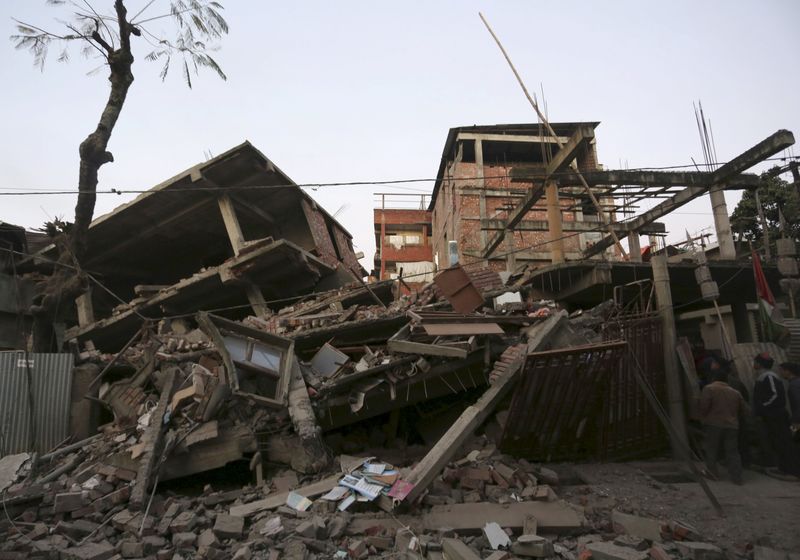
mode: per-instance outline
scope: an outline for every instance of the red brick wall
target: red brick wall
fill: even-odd
[[[307,200],[302,199],[302,207],[314,239],[316,255],[326,263],[334,267],[338,264],[339,260],[336,255],[336,251],[328,231],[323,214],[313,207]]]

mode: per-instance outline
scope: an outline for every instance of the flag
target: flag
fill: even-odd
[[[774,297],[770,289],[763,271],[758,253],[754,249],[752,256],[754,276],[757,300],[759,308],[759,316],[765,341],[772,342],[778,342],[789,333],[782,323],[784,319],[776,306]]]

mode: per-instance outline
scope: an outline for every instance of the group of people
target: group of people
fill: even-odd
[[[790,362],[779,364],[778,373],[773,371],[774,359],[766,353],[755,356],[753,366],[756,374],[751,406],[742,394],[744,387],[736,388],[729,383],[728,369],[723,363],[711,360],[705,368],[708,383],[702,388],[698,409],[698,415],[704,427],[704,440],[706,468],[711,476],[718,478],[717,463],[719,456],[723,455],[732,483],[742,484],[742,456],[750,457],[745,429],[750,410],[756,421],[760,446],[765,456],[773,458],[777,464],[776,468],[768,469],[767,473],[787,480],[800,480],[800,444],[797,440],[800,435],[800,365]]]

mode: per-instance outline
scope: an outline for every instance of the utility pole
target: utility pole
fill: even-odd
[[[664,367],[666,380],[669,416],[674,430],[671,434],[671,444],[673,455],[676,459],[686,459],[685,452],[688,444],[686,438],[686,422],[683,405],[681,381],[679,374],[676,349],[677,345],[676,331],[666,255],[660,254],[651,256],[651,262],[654,286],[659,314],[662,322],[662,343],[664,355]]]

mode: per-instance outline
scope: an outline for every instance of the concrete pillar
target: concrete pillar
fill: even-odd
[[[667,408],[674,431],[682,441],[671,440],[673,456],[677,459],[686,459],[684,452],[688,444],[686,438],[687,431],[683,403],[682,390],[676,349],[677,345],[676,331],[666,255],[652,255],[651,263],[658,310],[662,323],[662,341],[667,391],[668,404]]]
[[[485,190],[485,182],[484,167],[482,147],[482,140],[476,138],[475,143],[475,160],[477,173],[476,178],[476,185],[481,191],[479,198],[479,212],[481,220],[488,218],[487,214]],[[480,232],[480,245],[482,250],[488,245],[488,232],[481,227]],[[485,260],[483,264],[488,265],[488,260]]]
[[[710,189],[709,193],[711,201],[716,233],[720,251],[720,259],[725,260],[735,260],[736,254],[734,242],[731,229],[727,206],[722,186],[717,186]]]
[[[93,308],[92,295],[92,288],[88,287],[86,292],[81,295],[75,300],[79,326],[83,327],[91,324],[95,322],[95,316]]]
[[[562,219],[561,209],[559,200],[558,189],[558,184],[554,181],[548,181],[545,190],[546,194],[547,216],[549,236],[551,243],[549,243],[551,258],[551,262],[555,264],[564,262],[564,249]]]
[[[628,235],[629,249],[629,260],[632,262],[642,262],[641,250],[639,234],[638,232],[632,232]]]
[[[223,194],[218,199],[218,203],[221,215],[228,234],[229,238],[234,254],[238,256],[244,244],[244,239],[238,219],[235,210],[233,202],[227,194]]]

